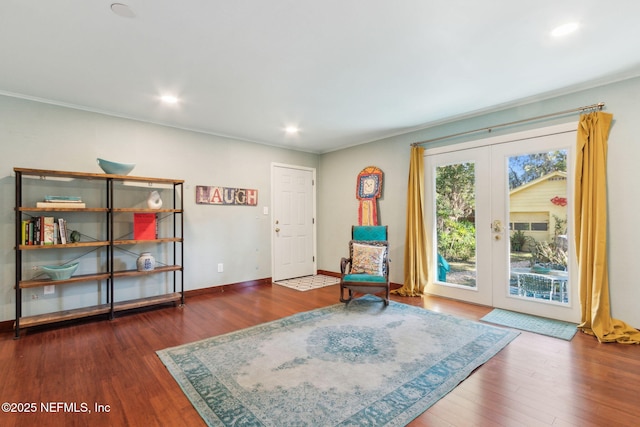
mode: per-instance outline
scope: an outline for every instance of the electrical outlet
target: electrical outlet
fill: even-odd
[[[44,292],[43,290],[44,295],[54,294],[55,292],[55,285],[46,285],[48,286],[44,286]]]
[[[224,268],[223,263],[218,263],[217,270],[218,273],[222,273],[224,270]]]
[[[31,296],[32,300],[36,300],[38,299],[38,295],[36,294],[32,294]]]

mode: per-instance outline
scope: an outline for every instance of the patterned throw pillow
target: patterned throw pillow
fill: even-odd
[[[384,274],[384,261],[386,253],[386,247],[380,246],[352,243],[352,254],[351,273],[354,274],[363,273],[372,275],[383,276]]]

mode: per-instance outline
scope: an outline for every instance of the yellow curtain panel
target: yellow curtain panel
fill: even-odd
[[[427,245],[423,216],[424,188],[424,147],[413,146],[411,152],[407,198],[406,231],[404,261],[404,285],[400,288],[392,292],[404,296],[418,296],[423,295],[428,280]]]
[[[577,153],[575,191],[576,207],[574,211],[576,252],[578,261],[581,308],[581,323],[578,328],[588,334],[596,336],[600,342],[640,343],[640,332],[621,321],[611,318],[607,258],[607,217],[606,168],[608,136],[613,116],[603,112],[594,112],[581,115],[577,135]]]

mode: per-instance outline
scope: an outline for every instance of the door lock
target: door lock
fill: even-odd
[[[494,233],[500,233],[503,231],[502,222],[499,220],[494,220],[491,226]]]

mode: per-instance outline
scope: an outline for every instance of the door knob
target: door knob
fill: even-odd
[[[275,228],[275,232],[279,232],[280,230],[280,228]]]

